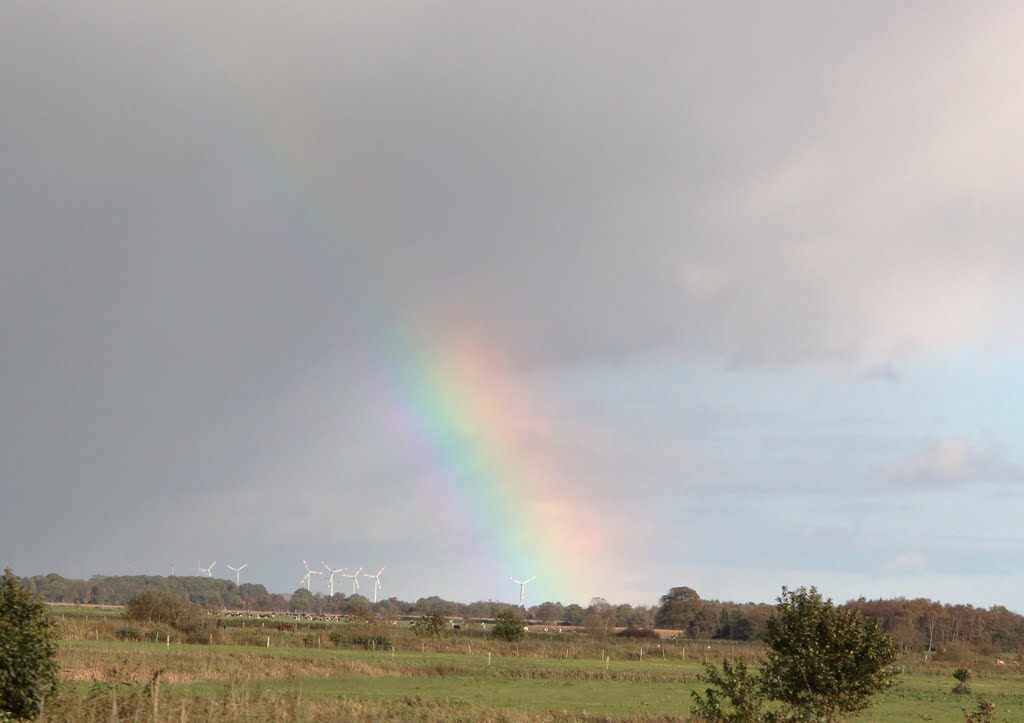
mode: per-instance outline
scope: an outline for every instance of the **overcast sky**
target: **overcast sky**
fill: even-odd
[[[131,2],[7,3],[0,18],[0,379],[0,563],[23,575],[163,574],[247,562],[245,578],[284,593],[298,588],[303,561],[380,569],[385,597],[519,600],[511,577],[534,576],[526,601],[653,603],[672,586],[688,585],[707,598],[772,601],[782,586],[815,585],[832,598],[907,596],[1024,609],[1024,419],[1024,242],[1024,52],[1020,3],[342,2],[195,2],[158,6]]]

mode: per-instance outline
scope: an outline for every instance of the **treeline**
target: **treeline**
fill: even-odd
[[[966,648],[993,655],[1016,651],[1024,651],[1024,617],[1001,606],[994,606],[988,609],[962,604],[944,604],[926,599],[909,599],[868,600],[862,599],[847,602],[845,606],[861,611],[865,616],[877,620],[886,632],[894,638],[904,651],[941,653],[953,658]]]
[[[86,580],[65,578],[55,573],[46,575],[21,578],[22,584],[48,602],[102,605],[123,605],[137,594],[148,591],[164,591],[187,599],[194,604],[211,609],[285,610],[289,604],[287,596],[269,593],[263,585],[247,583],[237,585],[231,581],[218,578],[179,576],[170,577],[156,576],[94,576]]]
[[[439,612],[454,618],[493,619],[503,612],[520,609],[508,603],[493,601],[461,603],[433,596],[410,602],[390,598],[374,603],[361,595],[311,593],[301,587],[290,595],[268,592],[263,585],[250,583],[238,585],[227,579],[189,576],[95,576],[87,580],[68,579],[54,573],[21,579],[25,586],[49,602],[122,605],[142,591],[166,591],[207,609],[279,611],[333,615],[361,615],[371,612],[391,618],[429,615]],[[549,601],[527,608],[525,617],[537,623],[581,627],[594,634],[607,633],[617,628],[656,628],[678,630],[680,638],[761,641],[775,606],[762,603],[738,603],[703,599],[690,587],[674,587],[653,606],[616,605],[597,597],[586,606]],[[1000,605],[988,609],[971,606],[944,604],[925,599],[866,600],[862,598],[844,604],[879,622],[906,652],[957,653],[958,645],[991,655],[1024,649],[1024,617]]]

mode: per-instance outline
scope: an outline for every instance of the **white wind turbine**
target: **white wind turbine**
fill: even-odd
[[[305,583],[308,591],[310,590],[311,575],[321,575],[325,574],[319,571],[310,569],[306,560],[302,560],[303,564],[306,570],[306,574],[300,582],[300,584]]]
[[[229,569],[235,572],[236,578],[236,586],[240,585],[239,584],[240,574],[239,576],[241,570],[247,567],[247,562],[241,566],[236,568],[230,565],[226,565]]]
[[[360,586],[358,580],[358,575],[362,572],[363,568],[361,567],[353,573],[349,574],[342,573],[341,576],[344,577],[351,577],[353,581],[352,594],[354,595]]]
[[[325,562],[321,562],[329,574],[329,595],[333,598],[334,590],[334,576],[340,573],[344,573],[347,568],[333,569]]]
[[[382,589],[382,585],[380,581],[380,575],[387,568],[383,567],[375,574],[363,573],[363,576],[369,578],[373,579],[375,582],[373,603],[377,603],[377,599],[378,591]]]
[[[536,575],[525,580],[521,581],[510,576],[510,580],[519,585],[520,585],[520,597],[519,606],[524,608],[525,590],[525,586],[530,582],[536,579]]]
[[[200,575],[205,573],[205,576],[212,577],[212,569],[216,564],[216,560],[209,565],[209,566],[205,568],[198,566],[198,572]]]

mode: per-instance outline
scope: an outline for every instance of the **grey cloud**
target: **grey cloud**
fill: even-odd
[[[466,335],[499,347],[520,373],[535,374],[658,357],[670,365],[698,358],[742,368],[823,359],[886,371],[909,349],[962,342],[980,329],[1005,329],[1018,280],[1019,98],[1010,79],[1019,60],[1012,7],[899,9],[883,4],[776,3],[763,8],[652,3],[630,9],[584,3],[487,6],[476,3],[375,5],[182,2],[159,9],[125,1],[68,7],[35,3],[8,8],[0,28],[0,81],[7,93],[0,121],[0,376],[0,465],[4,486],[0,548],[31,532],[54,493],[100,519],[113,499],[127,518],[161,504],[189,519],[184,533],[171,521],[156,523],[164,536],[218,536],[205,521],[225,518],[232,492],[247,485],[270,498],[277,480],[299,478],[313,494],[373,503],[385,489],[409,490],[421,469],[390,447],[361,355],[376,337],[407,334],[435,346]],[[708,423],[702,411],[628,432],[613,387],[597,441],[570,427],[548,443],[553,457],[581,455],[596,476],[604,467],[670,482],[682,470],[720,470],[676,437]],[[305,518],[301,504],[280,508],[282,534],[299,534]],[[129,545],[142,528],[125,522],[94,547]],[[635,465],[628,460],[650,429],[652,453]],[[773,481],[790,475],[791,456],[768,464]],[[333,529],[330,511],[319,511],[309,525],[324,534]],[[181,499],[206,493],[210,512],[190,510]],[[94,522],[62,518],[82,540]],[[943,476],[923,462],[909,474]],[[734,406],[707,401],[700,407],[732,413]],[[567,427],[586,404],[565,411]]]
[[[969,207],[940,228],[923,224],[933,207],[917,193],[903,210],[876,198],[876,174],[843,138],[886,139],[883,120],[831,112],[862,95],[895,103],[892,80],[873,89],[860,74],[859,58],[878,52],[900,80],[919,72],[922,59],[893,49],[902,33],[930,43],[913,12],[889,16],[887,34],[866,41],[865,29],[883,24],[880,8],[782,6],[769,12],[651,6],[649,13],[621,13],[589,6],[519,7],[501,13],[468,3],[376,13],[350,6],[310,5],[283,16],[267,5],[200,13],[188,4],[171,14],[116,4],[79,25],[36,9],[34,28],[52,32],[61,49],[33,68],[14,63],[26,97],[5,120],[17,167],[31,169],[7,215],[15,237],[86,238],[97,255],[96,240],[179,246],[184,263],[202,267],[205,248],[225,246],[248,260],[254,278],[284,262],[341,319],[361,313],[400,320],[429,334],[455,327],[478,333],[494,330],[521,360],[545,363],[657,351],[722,355],[736,364],[850,358],[927,342],[940,330],[916,315],[936,297],[967,242],[943,230],[977,218]],[[1004,273],[991,263],[1009,249],[993,233],[964,282],[959,331],[992,311],[983,288]],[[228,292],[247,277],[196,279],[199,288]],[[907,143],[887,164],[915,164],[920,147]],[[940,135],[952,111],[928,95]],[[286,320],[315,318],[314,310],[285,307]],[[318,339],[330,335],[330,321],[320,319],[307,332]],[[985,59],[968,56],[964,73],[985,73]],[[920,267],[921,235],[928,237],[933,259]],[[20,59],[31,54],[25,39],[11,38]],[[917,117],[908,111],[894,120],[905,130]],[[321,254],[296,251],[309,245],[325,247]],[[908,305],[901,289],[922,301]]]

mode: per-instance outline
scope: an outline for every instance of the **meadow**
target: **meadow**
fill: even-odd
[[[693,690],[699,689],[703,663],[739,656],[756,662],[760,646],[713,641],[630,639],[534,627],[519,644],[494,640],[476,625],[439,639],[418,639],[406,624],[310,621],[281,615],[273,620],[223,618],[209,631],[209,639],[188,643],[174,630],[126,622],[117,609],[53,607],[62,623],[62,692],[47,704],[45,719],[76,721],[392,720],[439,721],[687,721]],[[995,721],[1024,721],[1024,673],[1011,663],[997,666],[994,659],[934,662],[908,655],[899,662],[904,673],[899,687],[878,698],[878,703],[855,721],[965,721],[965,711],[977,708],[975,695],[954,695],[952,670],[965,664],[973,670],[972,689],[996,704]]]

